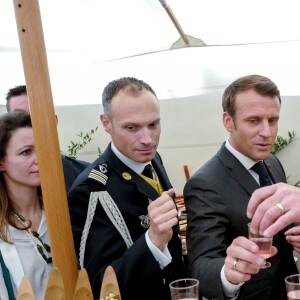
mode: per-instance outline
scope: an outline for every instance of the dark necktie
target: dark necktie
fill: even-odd
[[[151,164],[147,164],[144,169],[142,173],[142,175],[143,175],[151,179],[153,179],[153,173]]]
[[[265,165],[263,162],[264,161],[260,161],[255,164],[255,165],[251,167],[252,170],[256,172],[259,176],[260,185],[261,187],[264,186],[272,185],[272,182]]]

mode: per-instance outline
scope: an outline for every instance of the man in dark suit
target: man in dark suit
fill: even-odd
[[[183,276],[182,254],[181,243],[179,236],[177,211],[174,199],[174,191],[169,180],[160,157],[156,150],[158,145],[161,130],[159,104],[153,89],[146,83],[135,78],[125,77],[111,82],[105,87],[102,97],[104,112],[100,118],[105,131],[110,134],[112,142],[108,146],[104,153],[83,172],[75,181],[68,195],[71,220],[74,235],[75,249],[79,257],[80,266],[87,268],[95,299],[99,296],[99,291],[105,269],[109,264],[113,267],[116,273],[121,293],[122,300],[137,299],[171,299],[168,283]],[[151,168],[149,174],[142,173],[147,167]]]
[[[250,75],[236,80],[226,89],[223,95],[223,125],[229,133],[229,138],[221,147],[217,154],[213,157],[193,175],[184,188],[184,195],[187,212],[187,243],[189,268],[190,276],[199,279],[200,292],[206,299],[251,299],[255,300],[264,299],[286,299],[286,294],[284,278],[288,275],[298,272],[294,260],[291,245],[286,241],[283,231],[273,237],[272,258],[268,259],[272,265],[269,269],[259,269],[264,263],[263,258],[258,255],[258,246],[248,239],[247,225],[250,221],[246,216],[247,207],[251,194],[263,184],[261,175],[251,169],[257,162],[261,161],[267,170],[268,183],[286,182],[285,173],[278,159],[270,153],[277,134],[281,100],[278,88],[272,81],[265,77],[257,75]]]
[[[21,85],[10,89],[9,90],[6,95],[6,107],[8,112],[12,112],[16,110],[22,110],[30,112],[26,85]],[[77,177],[89,164],[88,162],[74,159],[65,155],[61,155],[64,175],[66,189],[67,193],[74,181]],[[59,121],[56,115],[56,122]]]

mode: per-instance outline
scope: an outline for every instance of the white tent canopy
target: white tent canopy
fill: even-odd
[[[235,69],[239,73],[265,71],[269,68],[277,70],[272,79],[280,74],[280,68],[284,68],[285,76],[293,75],[297,57],[300,38],[300,27],[296,0],[287,1],[255,0],[251,1],[229,0],[213,0],[209,1],[191,0],[171,0],[167,2],[175,15],[185,34],[203,41],[206,46],[194,48],[168,51],[180,36],[164,8],[158,0],[51,0],[39,0],[54,100],[54,105],[83,104],[99,103],[102,88],[109,80],[122,76],[136,76],[149,82],[157,91],[161,98],[166,98],[203,89],[204,83],[209,85],[223,77],[235,77]],[[14,14],[13,3],[9,0],[2,0],[0,6],[0,65],[1,79],[0,83],[1,103],[5,103],[4,97],[9,87],[25,83]],[[240,44],[257,44],[239,51]]]
[[[268,76],[279,86],[283,100],[279,135],[286,135],[287,131],[296,130],[296,140],[287,151],[279,155],[292,182],[299,180],[299,151],[300,63],[300,30],[297,5],[299,1],[257,0],[248,1],[234,0],[212,0],[208,1],[194,0],[169,0],[168,3],[182,28],[186,34],[205,43],[203,47],[185,47],[174,50],[169,50],[180,36],[159,0],[40,0],[40,6],[55,110],[59,117],[59,126],[60,149],[65,153],[71,140],[76,140],[78,132],[86,132],[99,125],[101,95],[103,88],[109,81],[122,76],[134,76],[147,82],[153,87],[161,101],[161,109],[163,128],[159,150],[162,155],[171,180],[177,192],[181,192],[185,181],[182,169],[182,164],[188,164],[192,173],[215,153],[227,136],[220,120],[222,114],[220,101],[224,88],[237,77],[254,73]],[[14,14],[13,4],[11,0],[0,0],[0,69],[1,75],[0,86],[0,104],[5,104],[5,94],[10,87],[25,83]],[[82,159],[90,161],[95,160],[97,146],[105,150],[109,137],[100,127],[97,136],[80,154]]]

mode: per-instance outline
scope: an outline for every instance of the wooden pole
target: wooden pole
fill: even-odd
[[[173,12],[171,8],[167,3],[165,0],[159,0],[162,6],[163,6],[177,30],[185,44],[188,45],[189,45],[189,40],[187,36],[184,32],[181,26]]]
[[[66,192],[62,168],[62,162],[60,153],[50,81],[39,5],[38,0],[14,0],[14,7],[25,76],[32,120],[35,143],[39,167],[43,197],[52,251],[53,263],[59,270],[62,276],[65,288],[65,299],[71,300],[77,279],[77,266],[72,234]]]

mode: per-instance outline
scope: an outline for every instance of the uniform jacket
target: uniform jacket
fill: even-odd
[[[61,154],[65,182],[66,186],[66,191],[68,192],[76,178],[89,164],[90,163],[80,160],[74,159],[70,157]]]
[[[142,226],[143,219],[147,214],[147,209],[150,200],[154,200],[159,196],[156,190],[139,175],[130,169],[117,158],[109,145],[105,152],[82,173],[73,184],[68,196],[75,247],[78,256],[80,240],[87,214],[90,193],[96,191],[107,191],[118,207],[128,228],[133,243],[128,249],[121,235],[108,217],[101,204],[97,204],[96,211],[89,231],[84,258],[84,265],[89,275],[95,299],[99,298],[99,291],[104,271],[108,265],[112,265],[116,273],[121,293],[122,300],[136,299],[140,297],[144,299],[170,299],[168,281],[182,277],[182,257],[181,244],[178,233],[178,226],[173,227],[173,237],[169,243],[168,248],[172,256],[172,262],[162,270],[146,244],[145,233],[147,229]],[[164,190],[168,190],[171,185],[158,153],[152,163]],[[137,294],[142,291],[142,295]]]
[[[200,283],[200,293],[207,299],[226,299],[222,291],[220,273],[225,261],[227,248],[237,236],[243,236],[248,237],[247,224],[250,220],[246,217],[246,210],[251,195],[259,186],[253,177],[226,147],[224,143],[216,155],[195,173],[187,183],[184,189],[184,194],[187,212],[187,239],[189,270],[191,277],[198,278]],[[265,300],[276,299],[281,300],[286,299],[286,292],[283,278],[290,274],[298,273],[294,260],[291,247],[287,242],[282,232],[274,237],[273,244],[278,248],[278,254],[268,260],[273,264],[269,269],[261,270],[242,286],[239,293],[238,299]],[[284,170],[276,157],[271,155],[265,162],[273,183],[286,182]]]

